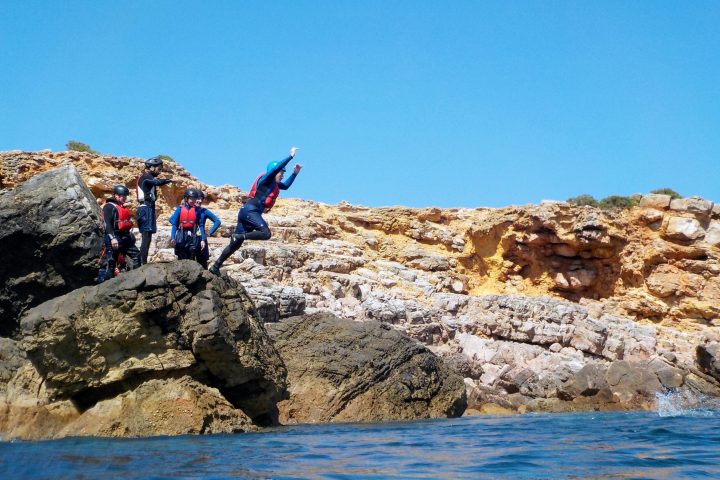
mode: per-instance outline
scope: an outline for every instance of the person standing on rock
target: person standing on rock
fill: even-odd
[[[188,188],[184,194],[184,202],[178,207],[170,218],[170,222],[172,226],[170,238],[178,259],[195,259],[201,249],[206,248],[206,241],[205,232],[199,228],[199,222],[201,215],[201,209],[195,204],[200,196],[199,190],[192,188]]]
[[[157,232],[155,205],[157,198],[157,187],[173,182],[173,179],[158,179],[156,178],[163,169],[163,162],[161,158],[156,156],[145,161],[145,170],[139,177],[137,181],[137,197],[140,204],[137,210],[137,219],[138,227],[142,237],[140,251],[141,264],[146,264],[147,262],[152,235]]]
[[[199,197],[196,204],[200,211],[199,230],[197,234],[199,236],[201,232],[205,234],[206,241],[203,248],[199,250],[196,256],[196,260],[204,269],[208,269],[209,255],[209,247],[207,239],[208,237],[213,235],[221,225],[221,220],[208,209],[203,207],[205,196],[204,192],[200,191],[199,193]],[[213,224],[209,232],[206,231],[205,225],[208,220],[212,220]]]
[[[103,237],[105,246],[101,260],[101,266],[96,282],[101,283],[115,276],[120,254],[131,258],[133,262],[133,268],[140,266],[140,252],[135,245],[135,237],[131,233],[133,224],[130,210],[126,207],[125,203],[130,192],[128,188],[123,185],[116,185],[113,189],[113,196],[107,199],[102,209],[102,216],[104,233]]]
[[[279,195],[279,190],[287,190],[292,184],[302,168],[302,164],[296,164],[292,173],[286,181],[282,181],[287,164],[295,157],[298,147],[292,147],[287,158],[281,161],[274,161],[269,163],[265,172],[258,175],[251,189],[248,199],[238,213],[238,220],[235,232],[231,237],[230,243],[221,253],[209,270],[213,274],[219,275],[219,270],[225,260],[238,250],[245,240],[268,240],[271,236],[270,229],[261,215],[272,208]]]

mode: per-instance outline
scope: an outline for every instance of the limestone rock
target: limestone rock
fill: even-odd
[[[649,370],[644,362],[640,362],[618,361],[611,364],[607,372],[607,381],[613,393],[622,403],[630,405],[641,402],[643,398],[650,398],[654,397],[655,393],[662,391],[662,386],[658,378],[653,372]]]
[[[0,241],[5,247],[0,250],[0,337],[16,334],[18,318],[26,309],[79,287],[92,284],[97,272],[97,260],[102,249],[102,239],[100,233],[100,211],[94,198],[73,165],[41,173],[13,189],[0,195]]]
[[[219,390],[231,403],[254,419],[264,422],[273,419],[275,403],[285,395],[285,370],[243,288],[226,277],[215,277],[190,260],[164,264],[149,264],[97,286],[83,288],[49,301],[27,312],[22,320],[22,347],[43,378],[54,399],[70,399],[86,408],[131,388],[138,380],[161,379],[186,374]]]
[[[713,246],[720,246],[720,221],[715,220],[711,221],[706,231],[704,239],[705,242]]]
[[[666,210],[670,207],[671,199],[671,195],[661,194],[650,194],[642,196],[639,205],[641,207],[653,208],[661,210]]]
[[[339,319],[326,313],[302,317],[294,317],[278,323],[268,325],[268,329],[288,369],[290,398],[279,404],[281,419],[284,423],[306,422],[377,421],[460,416],[466,405],[465,388],[462,377],[448,368],[443,361],[431,353],[418,343],[376,322],[357,322]]]
[[[670,210],[682,211],[706,215],[710,214],[713,206],[713,202],[705,200],[699,197],[689,197],[674,199],[670,202]]]
[[[699,345],[696,350],[697,359],[697,363],[701,370],[718,380],[720,380],[720,343],[712,343],[707,345]]]
[[[136,388],[111,399],[103,400],[99,402],[57,433],[54,437],[79,436],[93,436],[134,437],[168,435],[231,433],[254,431],[258,429],[249,417],[229,403],[217,389],[211,388],[194,380],[187,375],[178,379],[156,380],[149,380]]]
[[[665,237],[672,240],[685,241],[687,242],[696,240],[704,236],[705,232],[699,221],[693,218],[679,217],[670,217],[665,232]]]

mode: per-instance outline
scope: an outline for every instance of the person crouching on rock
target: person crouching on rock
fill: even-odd
[[[178,259],[195,259],[199,251],[206,247],[206,242],[205,233],[199,227],[200,216],[201,212],[196,203],[199,198],[199,191],[194,188],[188,188],[184,194],[184,202],[178,207],[170,218],[170,222],[172,226],[171,233],[171,243],[174,247],[175,253]]]
[[[248,200],[239,211],[237,226],[229,244],[210,268],[210,272],[217,275],[224,261],[240,248],[245,240],[268,240],[271,236],[271,232],[266,222],[261,215],[272,208],[279,194],[279,190],[286,190],[291,186],[302,167],[302,164],[296,164],[292,173],[286,181],[282,181],[287,164],[293,159],[297,151],[297,147],[292,147],[288,157],[281,161],[270,162],[265,172],[260,174],[256,179],[251,189]]]
[[[159,157],[154,157],[145,161],[145,171],[138,177],[137,184],[137,197],[140,204],[137,210],[137,219],[138,227],[142,237],[140,250],[141,254],[141,264],[147,263],[152,236],[157,230],[155,207],[155,203],[157,199],[157,187],[173,182],[173,179],[160,179],[154,178],[159,175],[163,168],[163,160]]]
[[[200,209],[199,229],[196,236],[201,235],[201,232],[205,234],[206,241],[203,248],[199,250],[196,256],[196,260],[204,269],[208,269],[209,255],[209,246],[207,240],[207,238],[213,235],[221,225],[221,220],[208,209],[203,207],[205,196],[204,192],[199,191],[199,197],[195,205]],[[208,219],[214,223],[208,233],[205,226]]]
[[[135,245],[135,237],[131,233],[133,224],[130,210],[126,207],[125,203],[130,192],[128,188],[122,185],[116,185],[113,189],[113,196],[107,199],[102,209],[102,216],[105,248],[101,257],[101,267],[97,278],[98,284],[115,277],[119,256],[123,255],[132,258],[134,268],[140,267],[140,252]]]

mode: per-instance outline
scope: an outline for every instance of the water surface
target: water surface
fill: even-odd
[[[333,479],[432,478],[720,478],[720,411],[698,410],[679,414],[664,412],[533,414],[507,417],[493,416],[380,424],[353,424],[283,427],[268,432],[232,435],[161,437],[146,439],[102,439],[76,438],[43,442],[0,442],[0,478],[45,479],[68,478],[166,479],[177,478],[322,478]]]

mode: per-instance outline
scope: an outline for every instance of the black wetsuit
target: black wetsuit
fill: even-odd
[[[139,178],[137,184],[137,193],[140,204],[137,211],[137,221],[139,230],[142,238],[140,250],[141,263],[146,265],[149,252],[152,234],[157,232],[157,228],[155,208],[155,202],[157,198],[157,187],[173,182],[169,179],[156,179],[147,169]]]
[[[133,268],[140,266],[140,252],[135,245],[135,237],[129,230],[122,232],[118,227],[119,218],[118,214],[118,210],[115,205],[123,206],[113,198],[109,198],[103,207],[102,212],[105,233],[103,237],[105,248],[103,257],[101,259],[101,265],[97,280],[100,283],[115,276],[115,270],[119,255],[122,254],[131,258],[133,262]],[[117,250],[113,249],[111,243],[113,239],[117,239],[118,245]]]

